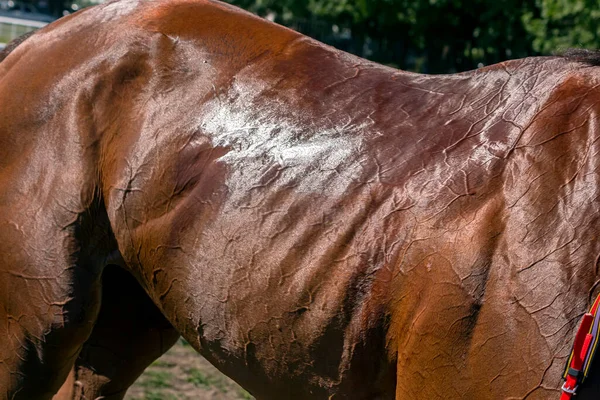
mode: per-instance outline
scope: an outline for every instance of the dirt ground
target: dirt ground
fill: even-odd
[[[231,380],[222,374],[184,342],[181,341],[162,357],[153,363],[130,389],[124,399],[128,400],[249,400],[254,398]]]

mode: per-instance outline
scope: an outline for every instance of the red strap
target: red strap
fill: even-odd
[[[583,364],[593,337],[589,334],[590,328],[594,321],[594,315],[590,313],[586,313],[583,318],[576,335],[573,347],[573,351],[571,361],[569,367],[575,373],[567,373],[566,381],[562,388],[563,392],[561,396],[561,400],[571,400],[577,388],[578,375],[583,367]]]
[[[560,400],[571,400],[574,395],[577,388],[577,379],[572,377],[571,375],[568,375],[565,383],[562,388],[562,394]]]
[[[565,383],[562,388],[562,394],[560,400],[571,400],[574,395],[577,388],[577,379],[570,375],[568,375]]]
[[[596,312],[600,304],[600,295],[598,295],[594,303],[593,304],[591,309],[590,311],[591,315],[592,313],[595,317],[596,313]]]
[[[593,335],[589,334],[587,334],[584,341],[580,354],[580,358],[582,359],[582,362],[585,362],[586,357],[589,350],[589,348],[593,339]],[[583,368],[583,363],[582,366]]]

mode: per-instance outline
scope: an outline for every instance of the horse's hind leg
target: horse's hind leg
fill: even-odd
[[[65,385],[73,385],[74,387],[62,387],[60,399],[122,399],[130,385],[136,380],[150,363],[159,357],[175,343],[180,335],[165,318],[132,276],[127,272],[116,266],[108,266],[103,275],[103,296],[101,308],[96,325],[90,337],[86,342],[76,362],[73,379],[67,381]]]
[[[56,226],[60,216],[41,213],[37,218],[32,218],[25,206],[16,207],[11,214],[3,213],[2,206],[7,204],[0,201],[0,399],[23,399],[27,400],[50,399],[65,379],[82,345],[91,332],[99,307],[100,279],[99,267],[91,262],[77,238],[78,222],[74,221],[72,226]]]

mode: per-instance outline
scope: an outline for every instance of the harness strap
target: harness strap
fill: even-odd
[[[561,400],[571,400],[576,393],[579,385],[584,382],[588,375],[592,360],[597,349],[600,329],[600,313],[598,309],[600,302],[600,294],[596,299],[589,312],[584,315],[578,330],[576,334],[571,355],[566,366],[564,376],[565,382],[562,388]]]

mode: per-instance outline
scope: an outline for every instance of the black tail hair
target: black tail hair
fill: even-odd
[[[600,50],[575,49],[569,49],[562,52],[558,54],[558,55],[567,59],[573,61],[584,63],[593,66],[600,66]]]
[[[0,62],[1,62],[17,47],[34,33],[36,31],[31,31],[13,40],[1,51],[0,52]]]

